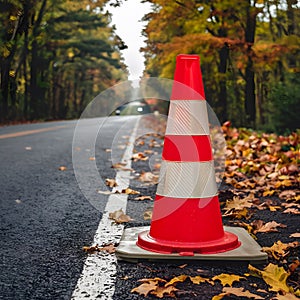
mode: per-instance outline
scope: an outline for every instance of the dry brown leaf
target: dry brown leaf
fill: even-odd
[[[217,280],[221,281],[222,286],[227,286],[225,285],[232,286],[233,282],[240,281],[240,279],[245,279],[245,277],[240,276],[232,274],[228,274],[222,273],[222,274],[215,276],[211,279],[214,281]]]
[[[60,166],[58,169],[61,171],[66,171],[67,169],[67,167],[65,166]]]
[[[90,162],[91,161],[95,161],[97,159],[94,157],[89,157]]]
[[[83,249],[84,251],[89,253],[100,252],[108,252],[110,254],[115,253],[115,247],[111,242],[110,244],[104,245],[100,247],[98,244],[94,246],[84,246]]]
[[[113,164],[112,167],[112,168],[117,169],[119,169],[125,171],[133,171],[133,169],[129,168],[126,167],[127,164],[125,163],[115,163],[117,164]]]
[[[150,208],[146,210],[143,214],[144,221],[145,220],[151,220],[152,218],[153,208]]]
[[[111,179],[107,178],[106,180],[105,178],[105,184],[110,187],[116,187],[118,185],[115,179]]]
[[[169,297],[173,297],[175,296],[174,292],[179,290],[176,287],[172,286],[165,287],[165,286],[163,287],[158,287],[154,290],[150,292],[153,296],[154,295],[159,298],[163,298],[165,296]]]
[[[182,269],[186,267],[187,265],[188,264],[184,264],[177,267],[180,268]]]
[[[243,297],[260,300],[264,300],[264,298],[258,295],[254,294],[247,290],[246,289],[245,291],[243,287],[237,288],[228,287],[224,287],[223,289],[223,293],[220,294],[213,297],[212,300],[218,300],[223,299],[224,296],[230,295],[234,295],[239,297]]]
[[[122,209],[109,213],[109,219],[111,219],[115,221],[115,223],[120,224],[128,222],[133,220],[133,219],[124,213]]]
[[[214,282],[208,278],[206,278],[199,276],[191,276],[189,277],[191,281],[195,284],[199,284],[204,282],[211,283],[209,284],[214,285]]]
[[[300,214],[300,210],[299,210],[296,208],[287,208],[287,209],[283,211],[283,213],[298,214],[296,215]]]
[[[262,270],[260,270],[250,265],[248,267],[251,275],[260,277],[261,278],[270,286],[270,291],[271,291],[280,292],[278,291],[288,292],[291,290],[290,289],[286,282],[286,281],[290,274],[282,267],[280,267],[271,263],[270,263]]]
[[[140,192],[132,189],[130,188],[125,188],[127,189],[122,189],[121,192],[116,191],[118,192],[115,193],[120,193],[130,195],[135,195],[140,194]]]
[[[243,208],[242,210],[236,211],[231,211],[227,213],[226,213],[222,216],[227,217],[229,217],[237,219],[239,219],[246,218],[244,219],[249,220],[251,218],[252,214],[250,214],[247,208]]]
[[[152,200],[154,199],[150,196],[140,196],[133,199],[136,200],[141,201],[148,200]]]
[[[259,232],[265,232],[263,233],[274,232],[278,232],[277,227],[286,228],[287,226],[283,224],[275,222],[275,221],[268,222],[264,224],[265,223],[261,220],[256,220],[251,223],[251,224],[254,228],[253,233],[255,234]]]
[[[142,173],[139,177],[138,179],[142,182],[148,183],[157,184],[159,179],[159,176],[154,174],[151,172],[142,172]]]
[[[164,283],[168,282],[166,280],[159,277],[154,277],[156,278],[144,278],[137,280],[140,282],[146,282],[148,283],[157,281],[156,282]]]
[[[300,260],[296,259],[298,260],[293,261],[289,266],[289,270],[292,274],[300,265]],[[298,245],[299,247],[299,242]]]
[[[294,233],[289,236],[289,237],[296,238],[300,238],[300,232],[296,232],[298,233]]]
[[[286,191],[282,191],[279,195],[279,198],[290,199],[296,196],[296,192],[293,190],[284,190]]]
[[[145,154],[141,152],[140,152],[133,154],[131,158],[134,162],[141,160],[141,161],[145,161],[149,159],[146,155],[145,157]]]
[[[252,200],[253,202],[254,196],[249,196],[254,194],[251,194],[248,196],[242,199],[238,196],[234,196],[232,200],[228,200],[226,201],[225,212],[226,210],[225,215],[232,211],[233,210],[235,211],[242,210],[245,208],[249,208],[253,206]]]
[[[293,247],[295,247],[300,244],[296,242],[292,243],[283,243],[280,241],[278,241],[275,243],[270,247],[263,247],[262,250],[263,251],[271,255],[276,259],[278,260],[284,257],[289,253],[288,250]]]
[[[293,294],[291,293],[285,293],[284,295],[278,294],[274,297],[276,298],[272,298],[272,300],[299,300],[299,298]]]
[[[158,281],[149,281],[151,282],[146,282],[140,285],[139,286],[132,289],[131,292],[132,293],[136,292],[137,293],[146,297],[147,297],[149,293],[157,289],[157,287]]]

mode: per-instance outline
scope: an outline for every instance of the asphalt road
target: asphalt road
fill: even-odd
[[[137,116],[123,116],[106,119],[94,119],[82,120],[78,127],[76,121],[11,126],[0,128],[0,157],[1,161],[0,180],[0,299],[10,300],[55,299],[71,299],[81,278],[88,256],[81,247],[93,245],[95,234],[104,218],[109,196],[97,192],[107,189],[104,184],[105,178],[115,178],[118,171],[110,167],[120,161],[128,148],[128,143],[137,121]],[[115,272],[111,274],[114,279],[113,296],[108,298],[103,290],[95,288],[100,297],[89,297],[86,292],[71,300],[92,299],[144,299],[144,297],[130,291],[140,284],[138,279],[159,277],[169,279],[183,274],[192,276],[203,275],[211,278],[216,275],[224,273],[244,276],[248,271],[248,264],[232,263],[217,264],[200,262],[190,262],[186,265],[181,261],[172,263],[144,261],[135,263],[119,261],[114,264]],[[154,132],[146,122],[140,122],[135,139],[135,150],[143,152],[151,150],[148,161],[131,162],[130,188],[137,190],[144,196],[155,197],[156,185],[148,184],[137,179],[142,172],[152,171],[162,150],[160,137],[148,133]],[[299,231],[299,216],[264,210],[258,210],[249,222],[256,219],[260,219],[266,222],[274,220],[288,226],[270,234],[258,233],[258,243],[262,246],[271,246],[275,241],[291,242],[290,234]],[[193,285],[189,282],[178,284],[179,290],[175,295],[181,299],[210,299],[222,291],[221,283]],[[136,195],[128,195],[126,213],[133,219],[126,227],[148,226],[150,222],[144,219],[144,212],[153,206],[153,200],[135,201]],[[263,292],[269,288],[260,278],[252,277],[233,286],[240,286],[267,299],[274,299],[274,294]],[[226,187],[221,188],[219,199],[223,202],[235,195]],[[94,254],[108,261],[106,269],[97,271],[104,274],[110,267],[110,260],[113,255]],[[299,254],[297,249],[290,253],[287,263],[291,263]],[[296,272],[289,282],[295,285],[300,280]],[[226,296],[222,299],[241,299],[237,296]],[[103,282],[99,286],[104,286],[111,283]],[[226,218],[223,224],[230,225]],[[153,295],[148,295],[149,299],[154,299]],[[165,295],[164,299],[174,299]]]
[[[109,120],[98,119],[86,120],[77,132],[79,144],[74,145],[74,149],[80,154],[77,163],[77,175],[80,177],[76,180],[72,158],[72,144],[76,121],[11,126],[0,128],[0,156],[1,160],[0,179],[0,247],[1,251],[0,270],[0,299],[10,300],[29,299],[70,299],[83,267],[86,256],[81,247],[91,244],[108,197],[97,193],[96,187],[102,190],[103,186],[100,178],[114,177],[115,172],[111,167],[112,162],[122,156],[124,148],[115,145],[125,143],[121,136],[125,133],[130,134],[128,127],[124,128],[124,123],[137,117],[113,117]],[[97,178],[88,173],[91,164],[96,164],[99,173]],[[96,151],[90,147],[89,142],[93,140],[96,133]],[[107,149],[114,149],[113,158],[111,153]],[[87,172],[84,179],[83,172]]]

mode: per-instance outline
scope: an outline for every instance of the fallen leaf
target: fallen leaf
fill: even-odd
[[[267,190],[263,192],[263,197],[270,196],[274,195],[275,191],[276,190]]]
[[[253,234],[254,233],[255,234],[259,232],[265,232],[263,233],[274,232],[278,232],[277,227],[286,228],[287,226],[283,224],[275,222],[275,221],[268,222],[264,224],[262,220],[255,220],[257,221],[253,221],[251,224],[254,228]]]
[[[212,300],[218,300],[223,299],[224,296],[233,295],[240,297],[244,297],[254,299],[260,300],[264,300],[264,298],[258,295],[254,294],[247,290],[243,290],[245,289],[243,287],[237,288],[228,287],[224,287],[223,289],[223,293],[220,294],[213,297]]]
[[[183,282],[190,276],[185,275],[181,275],[176,277],[175,277],[170,280],[170,281],[165,284],[165,287],[169,287],[167,286],[173,285],[179,282]]]
[[[296,192],[293,190],[284,190],[286,191],[282,191],[279,195],[279,198],[290,199],[296,196]]]
[[[115,211],[111,213],[109,213],[109,219],[115,220],[114,221],[118,224],[120,224],[128,222],[133,220],[133,219],[124,213],[122,209]]]
[[[151,172],[141,172],[143,173],[139,176],[138,180],[141,180],[139,181],[149,183],[156,184],[157,184],[159,179],[159,176],[154,174]]]
[[[300,260],[296,259],[298,260],[293,261],[289,266],[289,270],[292,274],[300,265]],[[298,245],[299,247],[299,244]]]
[[[105,184],[110,187],[116,187],[118,185],[115,179],[111,179],[107,178],[106,180],[105,178]]]
[[[110,244],[104,245],[100,247],[98,244],[94,246],[84,246],[83,249],[84,251],[89,253],[100,252],[108,252],[110,254],[115,253],[115,247],[111,242]]]
[[[253,201],[253,197],[252,196],[248,196],[242,199],[238,196],[234,196],[232,200],[228,200],[226,201],[225,212],[226,210],[225,215],[229,213],[229,212],[233,210],[235,211],[242,210],[245,208],[249,208],[253,206],[252,199]]]
[[[125,188],[127,189],[122,189],[121,192],[117,192],[115,193],[120,193],[130,195],[135,195],[140,194],[140,192],[132,189],[130,188]]]
[[[64,166],[60,166],[58,169],[61,171],[66,171],[67,169],[68,168]]]
[[[148,283],[157,281],[156,282],[164,283],[168,282],[166,280],[159,277],[154,277],[156,278],[144,278],[137,280],[140,282],[146,282]]]
[[[259,277],[263,279],[270,287],[270,291],[275,291],[275,292],[279,291],[288,292],[290,291],[290,289],[286,282],[286,281],[290,274],[282,267],[280,267],[271,263],[270,263],[262,270],[260,270],[250,265],[248,267],[251,275]]]
[[[128,164],[124,163],[115,163],[117,164],[113,164],[112,167],[112,168],[117,169],[119,169],[125,171],[134,171],[130,168],[127,168],[126,165]]]
[[[187,265],[188,264],[184,264],[177,267],[180,268],[182,269],[186,267]]]
[[[245,279],[245,277],[240,276],[232,274],[225,274],[223,273],[219,275],[213,277],[212,280],[217,280],[221,281],[222,286],[227,286],[225,285],[232,286],[233,282],[240,281],[240,279]]]
[[[163,286],[165,287],[158,287],[150,292],[153,296],[154,295],[159,298],[163,298],[164,296],[175,297],[174,292],[177,291],[179,290],[175,287],[173,286],[167,286],[169,287]]]
[[[90,162],[91,161],[95,161],[97,159],[94,157],[89,157]]]
[[[293,247],[295,247],[300,244],[296,242],[292,243],[283,243],[280,241],[278,241],[275,243],[270,247],[263,247],[262,250],[263,251],[271,255],[276,259],[278,260],[284,257],[289,253],[288,250]]]
[[[150,208],[146,210],[143,214],[144,221],[145,220],[151,220],[152,218],[152,216],[153,208]]]
[[[143,154],[145,153],[139,152],[134,154],[133,154],[131,158],[134,162],[141,160],[141,161],[145,161],[149,159],[148,157]]]
[[[300,232],[296,232],[298,233],[294,233],[289,236],[289,237],[296,238],[300,238]]]
[[[210,285],[214,285],[214,282],[208,278],[206,278],[199,276],[191,276],[189,277],[191,281],[195,284],[198,284],[206,282],[212,284]]]
[[[133,199],[136,200],[141,201],[148,200],[152,200],[154,199],[150,196],[140,196]]]
[[[291,293],[286,293],[283,295],[277,294],[274,299],[273,297],[272,300],[298,300],[300,299],[293,294]]]
[[[136,292],[137,293],[146,297],[147,297],[150,292],[156,290],[157,288],[158,281],[149,281],[151,282],[146,282],[140,285],[139,286],[132,289],[131,292],[132,293]]]

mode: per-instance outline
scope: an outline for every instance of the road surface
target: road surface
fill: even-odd
[[[91,245],[109,196],[98,193],[95,187],[103,189],[101,178],[114,178],[115,170],[111,168],[112,160],[118,160],[126,149],[126,138],[123,133],[132,134],[126,126],[126,133],[122,127],[129,120],[136,120],[137,117],[112,117],[111,120],[97,119],[86,120],[76,133],[81,135],[79,139],[80,145],[74,145],[73,150],[81,154],[80,159],[77,164],[80,183],[76,180],[72,158],[72,144],[77,121],[43,123],[39,124],[19,125],[0,128],[0,156],[1,160],[0,181],[1,196],[0,201],[0,242],[1,246],[0,275],[0,299],[12,300],[23,299],[70,299],[82,271],[87,254],[82,250],[82,246]],[[93,178],[88,172],[90,165],[96,163],[99,173],[97,178]],[[91,141],[96,134],[97,140],[95,149],[91,149],[89,144],[84,144],[85,140]],[[87,172],[86,178],[82,180],[82,171]],[[116,147],[120,142],[124,147]],[[113,159],[110,151],[113,147]]]

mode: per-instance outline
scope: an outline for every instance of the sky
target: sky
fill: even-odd
[[[107,9],[112,13],[112,22],[116,27],[116,33],[125,43],[129,48],[121,51],[125,63],[128,67],[129,73],[129,80],[136,80],[142,77],[143,72],[144,68],[144,58],[143,54],[138,50],[143,46],[145,46],[144,40],[145,40],[141,33],[146,24],[145,22],[141,22],[142,17],[150,11],[150,3],[143,3],[139,0],[128,0],[123,2],[121,6],[116,8],[108,6],[107,5]]]

